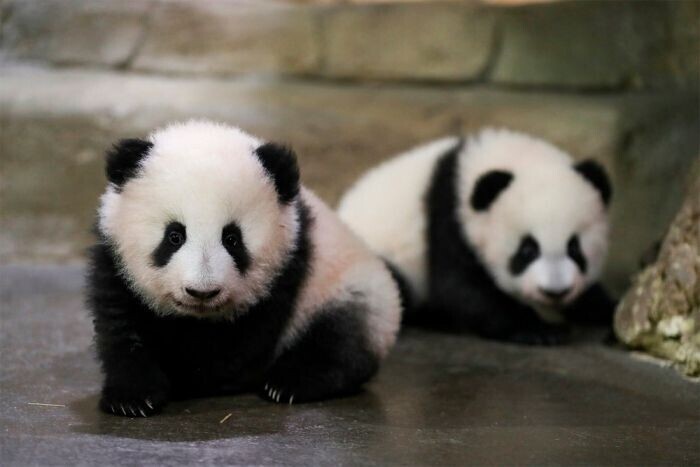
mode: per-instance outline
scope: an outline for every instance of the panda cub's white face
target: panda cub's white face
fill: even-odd
[[[122,186],[111,185],[101,199],[99,229],[114,246],[125,276],[134,290],[158,313],[188,315],[199,317],[235,316],[264,295],[295,241],[298,220],[293,204],[280,203],[274,184],[255,153],[261,142],[235,128],[203,122],[187,122],[153,133],[149,139],[152,145],[139,164],[137,173]]]
[[[590,199],[588,187],[582,187],[560,191],[559,198],[546,195],[546,189],[533,197],[519,197],[515,188],[513,194],[504,193],[500,206],[493,207],[509,219],[495,229],[492,237],[485,239],[485,247],[498,283],[505,290],[534,306],[559,308],[568,305],[599,277],[607,250],[607,221],[601,201]],[[493,224],[499,223],[499,214],[494,214]]]
[[[607,178],[598,165],[592,162],[577,166],[567,154],[548,143],[525,135],[490,129],[468,144],[461,168],[461,184],[464,188],[461,212],[465,217],[466,235],[500,289],[538,309],[559,308],[571,303],[590,285],[599,278],[607,252],[608,238],[608,225],[606,203],[610,193]]]

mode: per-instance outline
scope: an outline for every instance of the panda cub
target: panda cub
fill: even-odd
[[[597,282],[606,256],[608,227],[607,208],[611,195],[611,185],[602,167],[591,160],[576,163],[564,152],[544,141],[511,131],[486,129],[468,139],[446,138],[434,141],[393,158],[365,174],[342,199],[339,206],[340,217],[377,253],[384,257],[402,284],[402,295],[408,307],[405,321],[459,331],[470,330],[485,337],[531,344],[556,344],[566,341],[569,333],[563,319],[610,322],[614,304]]]
[[[108,413],[125,416],[147,416],[157,412],[171,399],[255,391],[268,400],[288,404],[321,399],[354,392],[376,372],[379,364],[393,345],[401,319],[398,288],[386,266],[370,252],[314,194],[300,185],[296,157],[290,149],[252,137],[237,128],[194,120],[153,132],[147,140],[133,139],[119,141],[107,155],[106,172],[109,183],[101,199],[97,229],[98,240],[91,252],[88,280],[88,303],[93,315],[97,349],[105,378],[99,407]]]

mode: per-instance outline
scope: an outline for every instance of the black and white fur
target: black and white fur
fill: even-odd
[[[469,138],[446,138],[434,141],[393,158],[365,174],[340,201],[339,216],[392,266],[394,275],[402,282],[403,298],[410,307],[406,321],[456,330],[471,330],[485,337],[535,344],[556,344],[566,340],[569,330],[562,322],[565,318],[609,322],[614,304],[597,283],[607,251],[607,207],[611,194],[610,183],[602,167],[591,160],[575,164],[566,153],[544,141],[512,131],[487,129]]]
[[[316,400],[354,392],[376,372],[378,365],[394,343],[401,318],[398,289],[385,265],[364,246],[313,193],[301,186],[295,155],[288,148],[258,140],[234,127],[194,121],[157,130],[146,140],[122,140],[108,153],[106,170],[109,184],[101,200],[97,230],[99,239],[91,252],[87,299],[93,314],[97,348],[105,377],[100,406],[106,412],[126,416],[147,416],[161,410],[169,399],[253,391],[274,402],[293,403]]]

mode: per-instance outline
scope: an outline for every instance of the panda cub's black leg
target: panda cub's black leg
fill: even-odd
[[[150,355],[141,342],[133,337],[136,333],[134,332],[125,336],[99,334],[97,340],[99,353],[102,361],[105,379],[99,404],[101,410],[117,415],[131,417],[146,417],[161,411],[167,402],[170,385],[164,373]]]
[[[600,283],[592,284],[571,306],[564,310],[565,316],[571,321],[577,323],[600,325],[612,326],[614,312],[617,305],[615,301],[607,292]]]
[[[354,393],[359,390],[361,385],[372,377],[378,368],[378,358],[372,351],[369,345],[366,326],[362,318],[367,315],[362,304],[353,303],[337,306],[332,310],[324,310],[309,326],[293,345],[283,352],[267,373],[261,389],[262,397],[278,403],[297,403],[317,400]]]

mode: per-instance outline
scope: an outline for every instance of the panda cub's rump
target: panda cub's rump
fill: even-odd
[[[98,353],[105,377],[100,407],[111,414],[142,417],[157,412],[172,398],[254,391],[275,402],[296,403],[354,392],[376,372],[379,363],[394,343],[400,320],[399,293],[388,271],[315,195],[301,186],[294,153],[283,147],[259,140],[235,128],[206,122],[187,122],[154,132],[147,140],[123,140],[107,155],[108,186],[99,206],[98,241],[91,251],[87,299],[93,315]]]
[[[612,190],[603,168],[591,160],[575,164],[567,154],[548,143],[526,135],[505,130],[485,130],[469,138],[442,138],[395,157],[367,173],[342,197],[338,214],[377,253],[385,258],[397,276],[403,280],[407,303],[414,305],[406,313],[406,321],[456,330],[470,330],[486,337],[529,343],[553,344],[566,340],[567,330],[560,322],[564,317],[596,321],[609,321],[613,304],[597,283],[607,250],[607,206]]]

